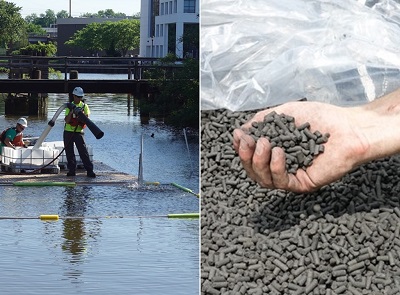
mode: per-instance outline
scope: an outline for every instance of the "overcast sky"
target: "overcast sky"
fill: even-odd
[[[69,13],[70,7],[70,1],[71,3],[71,13],[73,17],[78,17],[82,14],[87,13],[96,13],[100,10],[112,9],[115,12],[121,12],[127,15],[132,15],[140,12],[140,4],[141,0],[70,0],[7,0],[5,1],[13,3],[22,8],[20,12],[23,18],[35,12],[38,16],[43,13],[48,9],[52,9],[56,14],[63,9]]]

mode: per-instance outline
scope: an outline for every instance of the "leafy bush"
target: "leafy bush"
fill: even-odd
[[[41,56],[54,56],[57,51],[57,48],[55,44],[51,43],[46,44],[39,41],[38,44],[29,44],[28,46],[20,48],[19,50],[12,51],[12,55],[20,55]]]

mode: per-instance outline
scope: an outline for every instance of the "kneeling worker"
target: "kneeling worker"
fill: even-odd
[[[93,164],[90,160],[85,141],[83,129],[86,127],[85,123],[80,121],[74,111],[69,108],[67,108],[65,112],[65,126],[63,136],[64,145],[67,161],[67,166],[68,170],[67,176],[76,176],[76,159],[74,151],[74,143],[76,146],[85,169],[86,169],[88,177],[96,177],[96,175],[93,171]],[[73,99],[73,104],[78,108],[89,118],[90,111],[89,106],[82,101],[84,94],[82,87],[77,87],[72,91]]]
[[[4,146],[6,146],[15,149],[17,146],[22,147],[26,147],[25,143],[23,141],[23,132],[24,130],[27,126],[27,120],[24,118],[19,118],[17,122],[16,127],[12,127],[8,128],[1,133],[0,154],[1,154]]]

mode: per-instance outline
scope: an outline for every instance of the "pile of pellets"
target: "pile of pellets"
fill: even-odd
[[[240,127],[252,117],[252,112],[231,112],[224,110],[202,111],[201,122],[201,294],[222,294],[226,295],[241,294],[354,294],[400,294],[400,157],[392,157],[370,162],[349,173],[340,180],[313,193],[299,194],[261,188],[248,178],[232,145],[234,129]]]
[[[324,151],[324,143],[328,142],[329,133],[323,135],[320,131],[310,132],[310,125],[308,122],[304,123],[299,126],[295,126],[295,118],[284,114],[279,114],[273,111],[265,116],[263,121],[257,122],[253,122],[251,128],[247,131],[256,141],[261,137],[267,138],[271,143],[272,147],[278,146],[284,150],[286,157],[286,168],[289,173],[295,173],[300,168],[306,169],[307,167],[311,166],[314,158]]]

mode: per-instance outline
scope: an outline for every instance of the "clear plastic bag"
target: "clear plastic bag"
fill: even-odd
[[[369,3],[361,3],[350,0],[228,0],[201,0],[201,109],[206,110],[222,108],[236,111],[255,110],[303,98],[341,105],[361,104],[393,91],[400,87],[400,20],[399,5],[393,1],[376,1]]]

